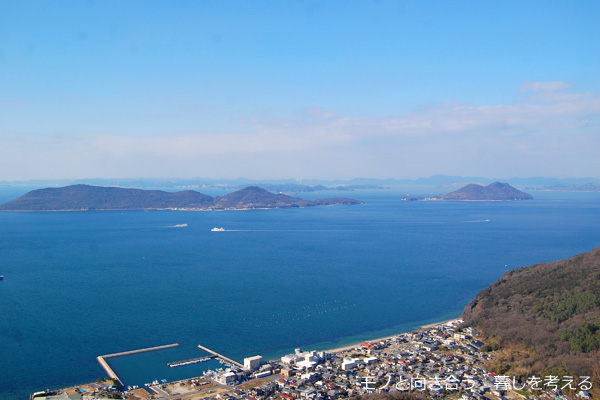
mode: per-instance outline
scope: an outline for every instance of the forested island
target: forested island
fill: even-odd
[[[312,200],[306,200],[281,194],[275,194],[256,186],[252,186],[221,196],[214,197],[191,190],[176,192],[84,185],[72,185],[64,187],[33,190],[10,202],[0,205],[0,211],[76,211],[99,210],[141,210],[164,209],[191,210],[236,210],[282,208],[293,208],[332,205],[344,205],[363,204],[362,201],[340,197]]]
[[[403,200],[408,201],[434,200],[441,201],[504,201],[525,200],[534,199],[531,195],[515,188],[507,183],[495,182],[485,186],[474,184],[469,184],[455,191],[442,195],[427,198],[417,197],[404,197]]]

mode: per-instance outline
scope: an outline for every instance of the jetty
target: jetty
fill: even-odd
[[[175,367],[193,364],[209,361],[217,356],[211,354],[210,356],[196,358],[185,360],[166,363],[170,367]]]
[[[245,368],[242,364],[222,355],[216,352],[201,345],[198,345],[197,347],[211,354],[215,357],[235,365],[241,368]]]
[[[115,380],[121,385],[119,386],[124,386],[123,383],[106,361],[107,358],[111,358],[129,355],[147,352],[154,351],[176,347],[178,347],[180,343],[176,343],[172,344],[153,347],[134,350],[98,356],[97,359],[102,367],[106,372],[110,378]]]

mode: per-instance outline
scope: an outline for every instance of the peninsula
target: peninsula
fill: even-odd
[[[502,201],[525,200],[533,199],[533,197],[527,193],[520,191],[507,183],[495,182],[485,186],[474,184],[469,184],[455,191],[446,194],[428,198],[414,197],[405,197],[401,200],[410,201],[428,200],[449,201]]]
[[[481,340],[488,344],[486,350],[493,351],[493,362],[488,364],[491,369],[501,374],[520,377],[526,377],[536,374],[570,375],[574,376],[593,375],[596,385],[600,376],[600,247],[589,252],[577,255],[568,259],[511,270],[507,272],[494,283],[480,292],[464,310],[462,317],[467,325],[474,326],[482,332],[483,336]]]
[[[168,192],[157,190],[147,190],[126,188],[83,185],[73,185],[64,187],[33,190],[10,202],[0,205],[0,211],[77,211],[100,210],[153,210],[165,209],[199,211],[204,210],[236,210],[309,207],[314,206],[363,204],[362,201],[340,197],[312,200],[306,200],[281,194],[274,194],[256,186],[252,186],[221,196],[214,197],[190,190],[177,192]]]

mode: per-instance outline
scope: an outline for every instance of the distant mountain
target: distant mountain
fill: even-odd
[[[542,374],[582,376],[595,375],[595,384],[600,378],[600,247],[589,252],[564,260],[508,271],[496,282],[480,292],[464,310],[462,317],[467,325],[476,326],[482,333],[488,346],[484,350],[494,350],[491,366],[492,371],[503,375],[527,377]]]
[[[557,185],[581,185],[590,183],[600,184],[600,178],[546,178],[542,177],[520,178],[495,178],[456,176],[438,174],[426,178],[410,179],[401,179],[389,178],[385,179],[359,178],[348,180],[297,179],[253,180],[241,177],[236,179],[212,178],[145,178],[77,179],[10,181],[0,181],[0,186],[9,186],[39,188],[44,187],[55,187],[79,184],[84,184],[98,186],[115,186],[145,189],[220,188],[224,189],[239,188],[250,186],[259,186],[274,192],[301,192],[323,190],[372,189],[378,189],[390,186],[421,185],[456,185],[462,182],[487,184],[500,180],[519,187],[533,187]],[[287,185],[299,188],[290,190]],[[320,189],[310,189],[320,185]]]
[[[592,192],[600,192],[600,183],[587,183],[583,184],[562,184],[546,186],[527,188],[529,190],[552,191],[569,191]]]
[[[518,190],[506,183],[495,182],[485,186],[474,184],[469,184],[459,189],[439,197],[440,200],[453,201],[496,201],[519,200],[525,200],[534,198],[530,195]]]
[[[96,210],[132,210],[165,209],[203,210],[228,209],[279,208],[302,207],[341,204],[362,204],[361,201],[343,198],[337,198],[314,200],[305,200],[280,194],[274,194],[258,187],[253,186],[219,197],[213,197],[191,190],[176,192],[168,192],[156,190],[148,190],[82,185],[74,185],[65,187],[40,189],[29,192],[17,199],[0,206],[1,211],[73,211]]]
[[[260,186],[266,190],[273,192],[286,193],[309,192],[328,191],[343,191],[366,190],[372,190],[387,189],[386,187],[375,185],[335,185],[331,186],[319,185],[308,185],[291,183],[279,184],[261,183]]]

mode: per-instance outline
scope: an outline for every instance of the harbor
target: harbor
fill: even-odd
[[[149,380],[144,384],[131,382],[131,379],[126,376],[120,377],[114,369],[121,370],[121,367],[115,361],[115,369],[109,364],[108,359],[151,352],[179,347],[179,343],[171,344],[146,348],[114,353],[98,356],[97,360],[104,370],[110,379],[114,379],[115,383],[124,388],[126,387],[130,390],[145,386],[147,390],[151,391],[160,397],[165,393],[160,393],[161,387],[168,380],[164,379]],[[193,364],[207,363],[214,360],[223,365],[223,368],[243,368],[242,364],[234,360],[204,346],[198,344],[197,348],[206,353],[200,357],[188,358],[183,358],[178,361],[170,361],[164,363],[170,368],[172,368],[195,365]]]
[[[124,386],[121,380],[110,366],[106,360],[106,359],[136,354],[167,349],[180,346],[178,342],[173,344],[153,347],[134,350],[98,356],[97,359],[100,364],[110,378],[115,380],[122,386]]]

